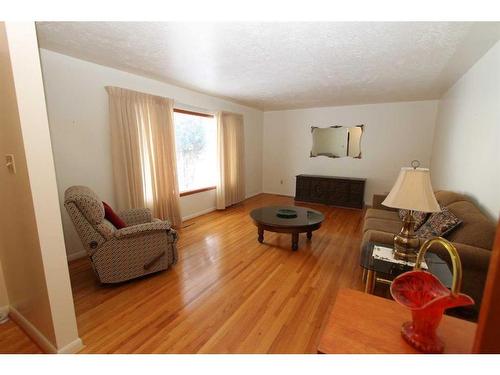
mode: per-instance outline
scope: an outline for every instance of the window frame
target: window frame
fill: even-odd
[[[215,116],[211,114],[204,113],[187,110],[182,109],[178,108],[173,108],[173,112],[190,115],[209,118],[214,118]],[[191,190],[181,191],[179,193],[180,197],[186,196],[216,189],[216,186],[207,186],[209,187],[205,187]]]

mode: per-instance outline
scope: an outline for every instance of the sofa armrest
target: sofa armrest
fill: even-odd
[[[140,208],[136,209],[131,209],[125,210],[118,212],[118,215],[124,220],[127,225],[131,226],[144,223],[148,223],[152,221],[152,214],[150,209],[146,208]]]
[[[465,308],[466,314],[471,314],[472,317],[476,316],[479,311],[481,304],[483,291],[488,271],[491,253],[490,250],[454,242],[452,243],[456,248],[460,257],[463,272],[462,277],[462,284],[461,291],[474,299],[475,305],[469,308]],[[430,250],[436,253],[449,264],[451,269],[451,261],[449,256],[445,250],[441,248],[433,251],[432,246]]]
[[[485,276],[488,270],[491,252],[490,250],[485,249],[464,244],[455,242],[452,242],[459,254],[461,263],[463,269],[472,269],[484,271]],[[439,246],[434,245],[428,250],[437,254],[444,260],[451,265],[451,260],[449,255],[446,250]]]
[[[152,221],[154,222],[145,223],[126,227],[115,231],[114,234],[117,239],[120,239],[138,235],[141,235],[163,231],[167,232],[171,230],[171,224],[167,221]]]
[[[397,209],[388,207],[383,205],[382,204],[382,203],[385,199],[387,196],[387,194],[374,194],[373,197],[372,204],[372,208],[376,209],[380,209],[390,211],[397,211]]]
[[[466,267],[480,270],[484,270],[485,278],[488,271],[491,254],[491,250],[483,249],[481,248],[459,243],[454,243],[459,253],[462,263],[468,265]]]

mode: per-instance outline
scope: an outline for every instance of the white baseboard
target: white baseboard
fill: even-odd
[[[87,256],[87,252],[84,250],[82,250],[75,253],[73,253],[67,254],[67,261],[69,262],[78,259],[83,258]]]
[[[83,348],[83,344],[80,338],[75,339],[74,341],[69,344],[58,350],[53,343],[48,340],[36,327],[19,312],[14,307],[10,306],[9,311],[9,315],[28,335],[32,340],[36,342],[45,353],[54,354],[72,354],[77,352]]]
[[[182,217],[182,221],[184,221],[203,215],[212,212],[216,210],[216,207],[210,207],[210,208],[200,211],[194,213],[186,216]],[[252,193],[246,196],[245,199],[247,199],[260,194],[263,192],[254,192],[256,193]]]
[[[279,195],[281,196],[292,197],[293,199],[294,195],[286,194],[277,192],[267,191],[262,192],[265,194]]]
[[[0,306],[0,315],[8,315],[9,313],[9,306],[7,305],[5,306]]]
[[[184,221],[203,215],[212,212],[216,210],[216,207],[212,207],[207,209],[182,217],[182,221]]]
[[[262,191],[257,191],[259,192],[250,193],[247,195],[246,195],[245,199],[248,199],[257,195],[262,194]]]
[[[9,310],[9,315],[28,335],[32,340],[36,342],[45,353],[49,353],[53,354],[57,353],[57,349],[37,328],[20,313],[13,307],[11,306]]]
[[[84,346],[82,341],[79,337],[73,341],[57,351],[57,354],[74,354],[79,352]]]

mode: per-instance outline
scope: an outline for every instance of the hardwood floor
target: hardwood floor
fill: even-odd
[[[42,351],[29,337],[14,321],[10,320],[0,325],[0,354],[38,354],[43,353]]]
[[[257,230],[248,215],[251,209],[264,205],[277,204],[295,205],[292,198],[265,194],[261,194],[223,212],[214,212],[185,222],[180,232],[178,264],[172,269],[152,276],[118,285],[104,286],[97,284],[88,259],[80,259],[69,264],[79,332],[85,346],[82,353],[315,353],[320,329],[339,288],[346,287],[362,290],[359,251],[363,211],[310,204],[305,205],[325,213],[326,219],[321,228],[313,233],[312,241],[308,242],[304,233],[300,236],[298,252],[291,252],[291,235],[266,232],[263,245],[257,242]]]

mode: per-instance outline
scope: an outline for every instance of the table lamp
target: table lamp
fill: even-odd
[[[440,207],[435,197],[431,183],[429,169],[425,168],[419,168],[420,164],[417,160],[411,162],[412,167],[402,168],[396,181],[390,192],[386,198],[381,204],[388,207],[409,210],[403,221],[403,225],[401,231],[394,236],[394,257],[401,260],[415,262],[419,246],[419,241],[414,232],[415,219],[414,218],[414,211],[431,212],[437,212],[441,211]]]

